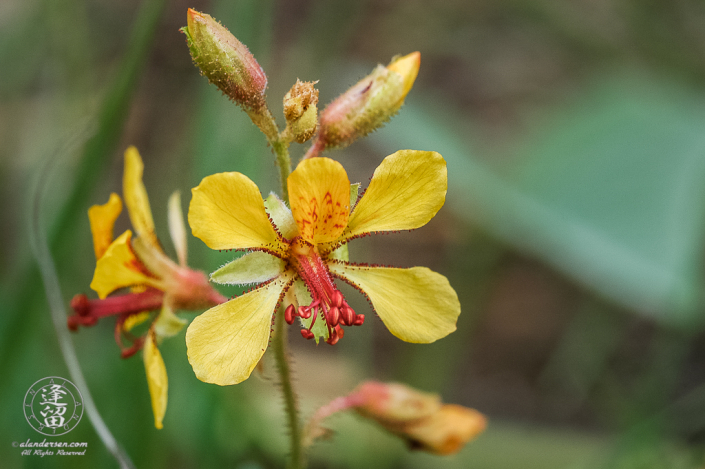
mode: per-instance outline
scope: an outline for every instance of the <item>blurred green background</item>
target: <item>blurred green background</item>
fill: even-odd
[[[360,239],[350,245],[351,260],[403,266],[424,265],[448,276],[464,307],[455,334],[432,345],[409,345],[393,338],[377,319],[351,330],[336,347],[316,346],[292,333],[291,344],[304,416],[364,379],[401,381],[488,414],[489,430],[456,456],[443,458],[408,452],[401,443],[370,424],[348,415],[331,418],[335,439],[318,444],[311,453],[311,467],[409,468],[701,468],[705,466],[705,312],[702,295],[705,228],[705,5],[698,0],[547,0],[355,1],[201,1],[3,0],[0,4],[0,185],[2,197],[0,332],[0,463],[1,467],[118,467],[85,417],[75,430],[55,440],[89,442],[85,457],[23,457],[11,442],[42,441],[23,417],[22,402],[28,387],[46,375],[68,377],[29,240],[36,187],[45,189],[42,210],[66,305],[75,293],[88,292],[94,265],[86,209],[121,188],[123,150],[136,144],[145,160],[145,180],[160,236],[168,251],[166,200],[178,188],[188,203],[190,191],[204,176],[221,171],[241,171],[254,180],[265,194],[278,188],[276,169],[263,137],[243,113],[198,75],[178,28],[185,25],[188,6],[214,15],[251,49],[269,76],[269,106],[281,117],[281,98],[296,79],[317,80],[323,105],[396,53],[422,52],[420,75],[402,110],[384,129],[344,150],[327,154],[345,165],[352,181],[366,182],[383,157],[398,149],[437,150],[448,160],[448,202],[431,223],[418,231]],[[282,467],[286,450],[282,406],[271,365],[266,359],[263,375],[227,389],[198,382],[188,364],[182,333],[162,346],[171,384],[164,430],[154,430],[142,359],[121,360],[108,319],[71,337],[97,407],[118,441],[138,468]],[[212,252],[194,238],[189,240],[191,266],[210,272],[231,259],[233,254]],[[353,307],[373,317],[362,297],[347,291]],[[48,180],[38,180],[48,160],[52,162]],[[307,147],[291,148],[295,161]],[[123,214],[115,231],[129,226]]]

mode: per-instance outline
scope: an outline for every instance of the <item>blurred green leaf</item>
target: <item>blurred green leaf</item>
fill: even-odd
[[[511,177],[503,178],[480,163],[466,136],[453,130],[455,123],[448,109],[407,106],[383,133],[384,141],[376,135],[371,141],[389,153],[401,148],[438,151],[447,159],[449,170],[449,206],[461,217],[480,226],[517,249],[531,253],[617,303],[668,322],[682,324],[694,321],[701,302],[702,276],[699,257],[702,251],[705,174],[705,110],[702,94],[674,84],[655,82],[636,76],[606,80],[585,90],[579,99],[537,125],[531,138],[517,152],[518,165]]]

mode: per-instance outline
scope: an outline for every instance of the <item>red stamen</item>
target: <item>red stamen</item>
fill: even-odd
[[[354,323],[354,325],[358,326],[363,324],[365,319],[365,318],[364,314],[360,314],[356,316]]]
[[[341,321],[344,325],[349,326],[350,326],[354,325],[355,317],[355,313],[353,309],[347,306],[346,306],[342,308],[341,309]]]
[[[290,304],[285,310],[285,321],[290,325],[294,323],[295,308],[293,304]]]
[[[76,295],[71,302],[71,306],[79,317],[84,318],[90,317],[97,318],[113,315],[124,314],[129,314],[160,309],[162,305],[164,293],[155,289],[149,289],[143,292],[110,297],[103,299],[96,299],[90,300],[83,294]],[[80,324],[87,325],[82,320]]]
[[[301,318],[306,319],[310,318],[311,316],[311,311],[309,308],[308,310],[306,306],[299,306],[298,310],[298,314]]]
[[[145,337],[138,337],[133,343],[133,345],[127,348],[123,348],[121,352],[121,358],[125,359],[130,357],[143,348]]]
[[[339,323],[348,326],[363,324],[364,316],[360,319],[350,307],[336,286],[326,264],[317,252],[316,247],[305,241],[298,236],[291,243],[291,257],[292,265],[307,287],[313,299],[308,306],[303,305],[298,307],[298,315],[306,320],[313,315],[310,326],[305,334],[302,330],[302,335],[307,338],[312,334],[311,330],[317,318],[319,309],[328,329],[328,343],[335,344],[343,335]]]
[[[339,340],[340,338],[338,334],[336,329],[334,329],[330,332],[329,337],[329,338],[325,341],[331,345],[335,345]]]
[[[329,311],[327,317],[327,318],[329,325],[333,327],[337,326],[340,320],[340,310],[335,306],[333,306]]]

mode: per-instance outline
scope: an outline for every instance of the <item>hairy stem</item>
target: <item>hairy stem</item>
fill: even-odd
[[[287,180],[288,176],[291,172],[291,161],[289,153],[289,147],[290,141],[285,137],[284,132],[280,133],[273,117],[267,106],[257,111],[246,111],[251,119],[265,135],[275,155],[277,164],[279,168],[281,181],[282,194],[283,200],[288,201],[288,193]]]
[[[301,424],[298,413],[297,399],[292,384],[292,374],[287,352],[287,329],[284,318],[283,310],[281,310],[276,314],[274,335],[272,344],[280,380],[290,434],[290,454],[289,469],[299,469],[304,467],[304,456],[302,444],[302,433]]]
[[[297,398],[293,388],[292,379],[292,372],[287,350],[287,329],[284,317],[284,312],[281,308],[276,315],[272,344],[285,407],[290,436],[290,459],[288,467],[292,469],[300,469],[304,467],[304,456],[302,442],[302,428],[298,413]],[[265,135],[275,155],[278,168],[279,168],[283,200],[289,203],[287,180],[291,170],[291,161],[289,153],[289,141],[284,134],[285,132],[280,133],[275,120],[267,106],[256,111],[247,111],[250,118]]]

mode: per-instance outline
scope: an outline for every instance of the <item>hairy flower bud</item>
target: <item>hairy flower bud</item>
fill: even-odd
[[[468,442],[483,432],[486,426],[486,418],[476,410],[453,404],[443,404],[437,395],[424,393],[403,385],[394,383],[382,383],[370,381],[362,384],[355,393],[360,402],[354,409],[362,416],[374,420],[388,430],[405,439],[411,448],[443,455],[456,453]]]
[[[317,107],[319,91],[313,87],[318,82],[302,82],[298,80],[287,93],[284,98],[284,112],[287,123],[287,132],[290,136],[290,138],[298,143],[303,143],[310,139],[316,131],[318,123],[318,111]]]
[[[358,386],[352,393],[337,398],[317,410],[307,425],[304,440],[305,445],[311,445],[316,439],[329,437],[331,432],[321,425],[322,421],[336,413],[350,409],[356,411],[360,416],[375,421],[386,430],[404,439],[412,449],[417,449],[440,455],[446,455],[458,452],[467,443],[484,431],[487,422],[485,417],[476,410],[453,404],[443,404],[439,396],[422,392],[402,384],[367,381]]]
[[[236,39],[228,30],[209,15],[189,9],[187,16],[188,26],[181,29],[187,36],[187,41],[193,60],[203,74],[227,96],[247,110],[252,110],[256,111],[265,107],[265,91],[267,84],[267,78],[264,72],[246,46]]]
[[[321,114],[319,135],[316,144],[320,149],[335,147],[344,147],[384,125],[401,107],[416,78],[420,64],[420,52],[416,52],[395,59],[386,67],[378,65],[371,74],[365,77],[328,105]]]

